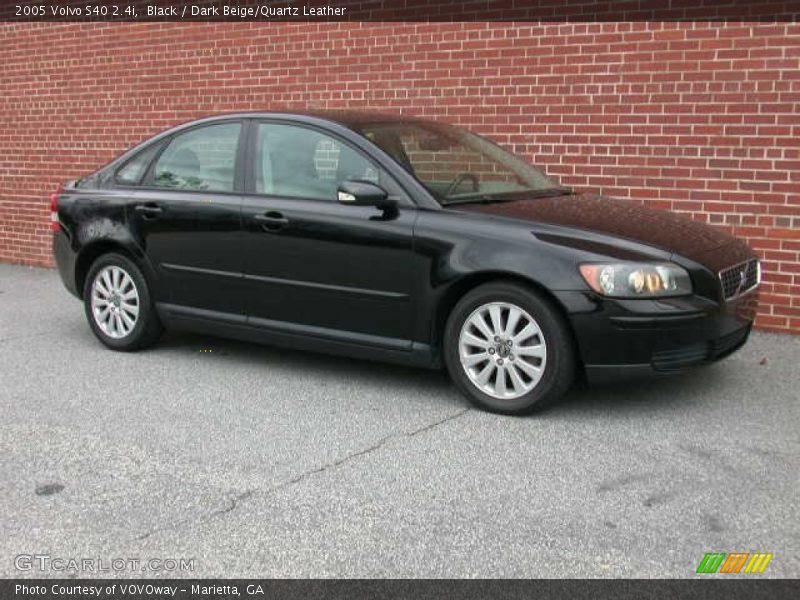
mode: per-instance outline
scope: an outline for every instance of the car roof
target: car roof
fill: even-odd
[[[350,129],[357,129],[361,126],[368,124],[383,123],[389,122],[394,123],[419,123],[424,122],[433,123],[433,121],[414,116],[365,110],[333,109],[312,109],[301,111],[285,111],[281,110],[269,111],[255,111],[228,113],[219,114],[196,120],[191,123],[205,122],[224,119],[239,118],[269,118],[282,117],[297,121],[310,120],[320,120],[335,123]]]

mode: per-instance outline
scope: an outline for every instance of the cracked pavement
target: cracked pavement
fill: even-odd
[[[194,558],[195,571],[166,575],[204,577],[689,577],[705,552],[765,551],[775,555],[764,576],[800,577],[800,480],[799,337],[756,334],[744,349],[720,364],[670,380],[598,388],[576,387],[564,401],[541,415],[519,419],[472,411],[442,373],[290,351],[186,334],[169,333],[155,349],[131,355],[105,350],[90,334],[80,303],[65,292],[55,271],[0,265],[0,577],[41,576],[14,570],[15,555],[40,554],[68,558]]]

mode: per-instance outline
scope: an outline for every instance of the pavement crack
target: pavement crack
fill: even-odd
[[[413,437],[425,432],[429,431],[443,424],[456,419],[470,411],[469,407],[419,428],[410,432],[395,433],[384,437],[374,444],[364,449],[356,451],[334,461],[313,469],[307,471],[287,481],[281,483],[264,492],[268,494],[286,487],[300,482],[316,474],[330,470],[350,461],[361,457],[367,455],[380,449],[387,443],[396,439],[401,439],[405,437]]]
[[[281,483],[267,490],[266,493],[270,493],[291,485],[298,483],[309,477],[329,470],[337,467],[349,461],[373,452],[379,449],[390,440],[399,436],[391,435],[381,439],[375,444],[365,449],[354,452],[332,462],[308,471],[304,472],[297,476],[287,481]]]
[[[259,493],[269,495],[282,489],[304,481],[314,475],[334,469],[346,463],[375,452],[392,440],[415,437],[461,417],[470,412],[471,408],[466,408],[409,432],[393,433],[382,438],[367,448],[353,452],[331,462],[304,472],[290,479],[263,490],[256,488],[250,489],[231,498],[225,506],[209,513],[205,516],[195,519],[184,519],[163,527],[155,528],[135,538],[137,541],[146,539],[160,532],[179,529],[187,525],[201,525],[217,517],[227,515],[236,510],[240,503]]]
[[[212,512],[205,518],[198,521],[201,523],[216,516],[229,513],[236,509],[241,502],[251,497],[255,493],[256,489],[250,489],[232,498],[229,502],[228,506]]]
[[[465,408],[460,411],[423,427],[410,433],[404,434],[408,437],[412,437],[431,430],[441,425],[459,418],[471,411],[471,408]]]
[[[133,538],[137,541],[144,540],[152,536],[165,531],[178,529],[186,524],[190,523],[190,519],[182,519],[166,526],[160,527],[155,528],[140,535]]]
[[[251,489],[232,497],[224,507],[211,512],[207,515],[194,520],[190,519],[183,519],[162,527],[158,527],[133,538],[138,541],[144,540],[156,534],[170,530],[176,530],[190,524],[198,525],[207,522],[215,517],[229,513],[235,510],[241,502],[251,497],[257,490]]]

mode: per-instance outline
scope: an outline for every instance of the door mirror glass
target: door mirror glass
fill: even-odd
[[[375,206],[381,208],[387,202],[388,194],[383,188],[376,184],[367,181],[345,180],[339,184],[337,192],[337,198],[340,203],[345,204],[361,206]]]

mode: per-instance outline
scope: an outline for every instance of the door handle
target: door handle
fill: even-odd
[[[150,203],[140,204],[134,207],[135,211],[141,214],[143,218],[147,219],[151,219],[155,218],[161,214],[163,210],[158,204],[149,202]]]
[[[289,224],[289,220],[283,216],[280,212],[270,211],[263,214],[258,214],[254,216],[254,219],[261,224],[262,229],[266,231],[276,231],[284,228]]]

